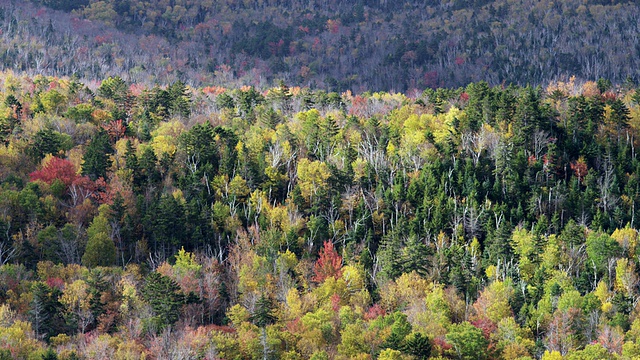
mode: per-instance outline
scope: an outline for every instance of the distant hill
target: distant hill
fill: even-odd
[[[95,1],[43,0],[31,3],[3,2],[0,6],[0,59],[5,68],[55,75],[76,75],[85,81],[115,75],[136,83],[169,83],[180,80],[193,85],[253,85],[265,87],[282,80],[287,83],[339,91],[389,90],[400,91],[442,86],[461,86],[470,82],[484,80],[490,83],[540,84],[574,75],[582,79],[607,79],[615,83],[640,80],[640,8],[631,1],[599,0],[553,2],[548,0],[488,1],[384,1],[361,0],[356,2],[272,0],[253,1],[171,0],[150,1],[120,0]]]

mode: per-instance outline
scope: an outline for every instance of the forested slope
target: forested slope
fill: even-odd
[[[606,78],[615,83],[639,79],[639,7],[635,1],[572,0],[568,1],[378,1],[362,0],[355,2],[323,1],[163,1],[83,1],[44,0],[31,3],[7,1],[0,6],[1,56],[5,68],[28,71],[32,74],[76,76],[85,81],[99,81],[109,76],[119,76],[128,81],[149,84],[169,84],[178,80],[196,86],[218,85],[239,87],[245,85],[272,87],[278,80],[333,91],[393,91],[458,86],[483,80],[491,84],[543,85],[551,81],[566,80],[573,75],[584,80]]]
[[[636,88],[613,86],[608,82],[554,82],[545,87],[492,87],[481,81],[462,88],[429,90],[409,96],[401,93],[334,93],[282,85],[262,91],[255,88],[190,87],[180,83],[150,88],[112,77],[86,85],[75,79],[2,73],[0,115],[0,356],[7,358],[93,358],[304,359],[540,358],[631,358],[640,355],[638,305],[638,231],[640,98]]]

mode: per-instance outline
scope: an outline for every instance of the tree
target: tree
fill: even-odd
[[[611,238],[608,234],[599,232],[591,232],[587,238],[586,243],[586,252],[588,256],[588,262],[592,267],[595,272],[594,276],[601,277],[604,275],[608,275],[608,283],[612,285],[615,274],[615,258],[619,256],[622,252],[620,247],[617,241]],[[594,279],[594,288],[597,280]]]
[[[512,315],[512,310],[509,302],[514,290],[509,286],[501,281],[495,281],[483,289],[473,307],[476,313],[475,316],[480,319],[487,319],[496,324],[502,319]]]
[[[408,354],[414,356],[418,360],[424,360],[428,359],[431,353],[432,346],[429,337],[418,332],[414,332],[407,336],[405,339],[404,345],[402,347],[402,351]]]
[[[58,360],[58,356],[56,352],[51,348],[48,348],[46,352],[42,355],[42,360]]]
[[[409,273],[414,271],[422,276],[426,276],[428,274],[429,266],[429,257],[432,253],[431,249],[416,235],[411,234],[407,239],[404,247],[398,256],[399,256],[402,263],[402,273]]]
[[[180,289],[179,285],[172,279],[157,272],[152,272],[145,280],[145,284],[142,290],[143,297],[151,306],[155,315],[152,319],[148,319],[147,325],[149,329],[158,332],[178,321],[181,308],[185,304],[187,299]]]
[[[111,230],[107,216],[100,214],[95,216],[87,230],[87,236],[88,240],[85,252],[82,257],[82,263],[86,266],[90,267],[103,266],[110,266],[115,264],[116,258],[116,250],[115,245],[110,236]]]
[[[185,234],[184,210],[182,205],[177,201],[173,195],[164,195],[158,200],[152,220],[153,227],[152,231],[153,233],[154,247],[157,249],[175,249],[182,241],[184,244]]]
[[[44,159],[42,168],[29,174],[31,181],[40,180],[51,185],[56,180],[61,181],[64,185],[66,191],[78,177],[75,166],[68,160],[53,156]]]
[[[304,158],[299,161],[297,170],[298,182],[302,196],[311,204],[314,197],[327,188],[328,182],[327,182],[331,175],[328,167],[326,163],[319,161],[310,161]]]
[[[179,115],[186,118],[191,114],[191,99],[187,89],[184,83],[180,81],[178,81],[169,86],[167,90],[171,98],[171,102],[169,108],[171,113]]]
[[[93,180],[95,180],[100,177],[106,178],[106,173],[111,164],[109,156],[113,151],[113,149],[109,142],[109,137],[107,132],[102,128],[93,138],[87,148],[83,157],[82,174],[88,176]]]
[[[31,303],[31,308],[29,312],[31,322],[36,333],[36,337],[40,339],[48,339],[53,336],[66,331],[64,319],[62,318],[63,310],[62,304],[58,300],[61,294],[59,289],[55,287],[51,287],[42,282],[35,282],[32,286],[31,290],[33,297]]]
[[[50,316],[49,312],[49,295],[47,286],[43,283],[39,282],[34,285],[32,290],[33,294],[33,299],[31,302],[30,316],[37,338],[48,336],[49,326],[49,320]]]
[[[324,282],[324,280],[330,277],[337,279],[341,276],[342,258],[334,248],[333,243],[329,241],[325,241],[323,247],[320,251],[319,258],[314,265],[314,272],[313,281],[320,283]]]
[[[397,350],[388,348],[382,351],[381,352],[378,358],[380,360],[402,360],[403,358],[401,352]]]
[[[523,280],[527,281],[531,280],[536,270],[539,261],[539,257],[542,252],[539,242],[537,238],[538,236],[522,228],[514,230],[512,237],[512,245],[515,253],[519,255],[519,262],[520,275]]]
[[[382,347],[391,349],[398,350],[402,349],[404,345],[404,341],[407,335],[411,332],[412,328],[411,324],[407,320],[407,316],[404,314],[396,312],[387,316],[394,318],[393,324],[391,326],[391,332],[389,336],[386,340]]]
[[[33,136],[29,146],[25,152],[34,160],[39,161],[44,158],[47,154],[51,154],[55,156],[59,156],[61,152],[71,149],[73,144],[69,135],[58,132],[49,127],[45,127],[45,128],[38,130]]]
[[[82,333],[86,332],[87,328],[94,320],[93,314],[91,310],[91,300],[92,296],[89,292],[89,287],[85,281],[81,280],[77,280],[66,286],[60,299],[60,301],[66,308],[66,316],[70,325],[77,328]]]
[[[114,77],[108,77],[107,79],[103,80],[100,86],[97,90],[98,95],[105,98],[114,100],[117,103],[122,104],[127,95],[128,89],[127,84],[120,77],[116,76]]]
[[[105,266],[111,266],[116,264],[116,249],[113,241],[106,232],[101,232],[96,234],[88,239],[87,246],[84,254],[82,257],[82,264],[88,267]]]
[[[186,169],[190,175],[199,180],[205,174],[212,178],[217,172],[218,162],[219,158],[216,143],[214,137],[214,130],[210,123],[206,122],[207,123],[194,125],[190,130],[182,133],[179,140],[180,148],[185,152],[186,158]]]
[[[233,97],[227,92],[225,92],[217,96],[216,101],[215,101],[218,108],[223,109],[234,109],[235,107],[235,103]]]
[[[481,330],[467,322],[455,324],[450,327],[449,332],[446,336],[447,341],[452,345],[459,359],[464,360],[472,360],[487,359],[487,347],[489,344],[487,340],[484,336]]]
[[[270,298],[263,293],[260,297],[256,303],[254,312],[249,319],[257,326],[261,329],[261,341],[263,348],[263,360],[267,360],[269,352],[267,337],[266,326],[273,324],[277,319],[273,313],[275,306]]]
[[[570,309],[558,310],[553,314],[553,319],[549,325],[549,328],[547,334],[547,345],[550,351],[557,351],[564,356],[577,347],[579,343],[579,335],[576,331],[582,323],[581,314],[581,309],[571,308]]]

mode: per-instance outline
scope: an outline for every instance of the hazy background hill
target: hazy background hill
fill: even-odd
[[[193,85],[223,84],[268,86],[278,81],[330,90],[388,90],[403,91],[417,88],[464,85],[472,81],[486,80],[490,83],[540,84],[574,75],[583,79],[607,78],[615,83],[639,79],[640,73],[639,6],[631,1],[603,0],[574,0],[555,2],[546,0],[478,1],[308,1],[166,0],[154,1],[120,0],[95,1],[43,0],[30,3],[3,1],[0,8],[0,58],[5,68],[57,75],[75,75],[87,81],[117,75],[130,82],[169,83],[180,80]]]

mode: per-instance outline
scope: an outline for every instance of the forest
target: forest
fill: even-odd
[[[632,0],[355,0],[348,3],[334,0],[6,0],[0,6],[0,359],[55,360],[95,359],[312,360],[533,359],[640,359],[640,222],[634,209],[640,202],[640,31],[640,6]]]
[[[463,87],[428,89],[421,92],[334,92],[280,84],[268,88],[207,86],[193,87],[177,81],[167,86],[144,86],[115,76],[84,84],[75,77],[36,76],[5,70],[0,79],[0,359],[628,359],[640,357],[640,246],[635,205],[640,203],[640,92],[632,81],[615,86],[610,80],[580,81],[574,77],[540,86],[492,86],[482,80]]]
[[[634,0],[473,0],[398,0],[310,1],[288,0],[39,0],[25,1],[7,0],[0,2],[0,62],[3,68],[50,76],[74,76],[86,82],[117,76],[128,82],[150,86],[180,82],[197,87],[209,86],[269,88],[280,81],[329,92],[350,90],[354,93],[384,91],[407,92],[417,89],[465,86],[471,82],[485,81],[492,86],[511,84],[541,86],[576,75],[579,79],[596,80],[603,77],[617,84],[630,80],[640,83],[640,5]]]

